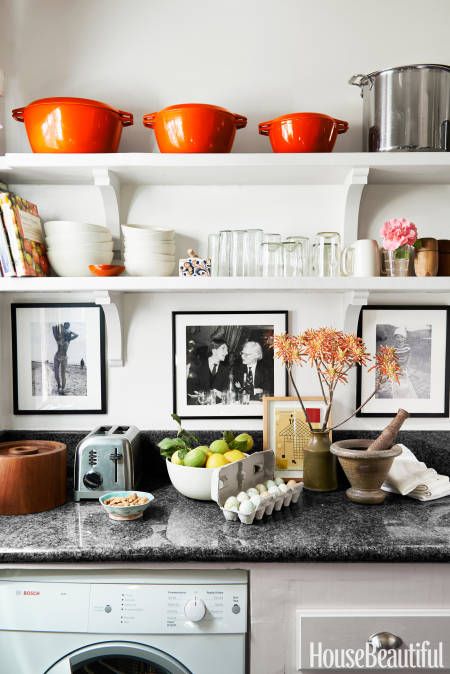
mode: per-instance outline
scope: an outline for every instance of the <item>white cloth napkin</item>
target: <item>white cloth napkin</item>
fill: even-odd
[[[448,476],[439,475],[434,469],[428,468],[424,463],[419,461],[415,456],[406,446],[399,444],[398,446],[402,448],[402,453],[394,459],[392,466],[382,487],[383,490],[406,495],[421,501],[427,501],[441,498],[450,494],[450,480]]]

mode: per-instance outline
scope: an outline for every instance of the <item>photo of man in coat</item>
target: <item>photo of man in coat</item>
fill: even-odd
[[[253,341],[246,341],[243,346],[240,353],[242,363],[238,364],[233,371],[235,388],[239,391],[243,391],[249,394],[251,400],[260,400],[263,394],[268,395],[273,395],[274,386],[273,369],[266,366],[263,359],[263,350],[259,342]]]

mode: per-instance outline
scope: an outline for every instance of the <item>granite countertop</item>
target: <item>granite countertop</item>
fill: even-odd
[[[52,511],[25,516],[0,516],[0,563],[65,562],[83,561],[108,562],[118,561],[285,562],[330,561],[429,562],[450,562],[450,499],[423,503],[389,494],[384,505],[378,506],[362,506],[349,503],[343,491],[326,494],[303,493],[298,503],[249,526],[225,521],[217,504],[192,501],[178,494],[171,485],[165,485],[154,490],[155,500],[144,515],[144,519],[131,522],[119,522],[110,520],[97,502],[69,503]]]

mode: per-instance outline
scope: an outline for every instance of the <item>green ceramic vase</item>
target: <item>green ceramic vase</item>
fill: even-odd
[[[330,451],[331,442],[330,435],[330,431],[324,432],[314,432],[309,444],[304,450],[304,460],[303,473],[304,488],[310,490],[320,492],[326,492],[336,490],[337,486],[336,458]]]

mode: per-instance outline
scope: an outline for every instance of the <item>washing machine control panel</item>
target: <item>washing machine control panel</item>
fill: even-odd
[[[78,583],[41,582],[37,583],[10,582],[0,583],[0,629],[119,634],[142,634],[245,633],[247,629],[247,584],[226,584],[220,585],[196,584],[168,585],[164,584]],[[46,616],[43,629],[42,615]]]

